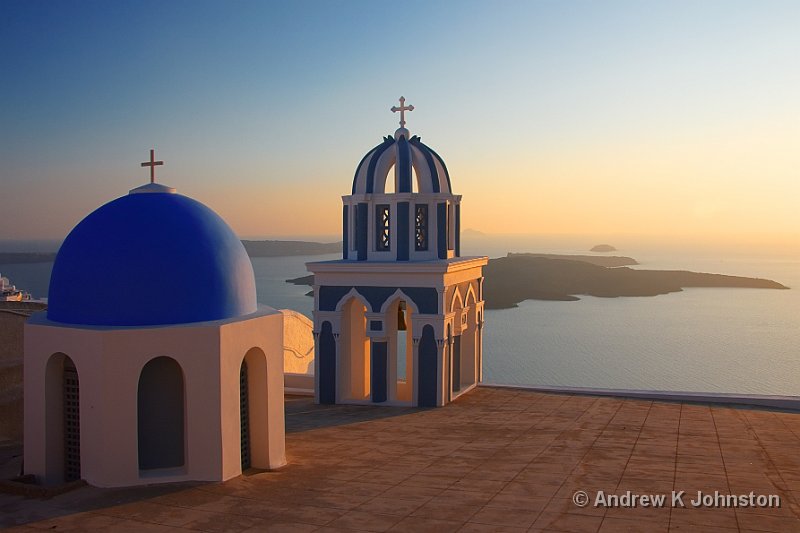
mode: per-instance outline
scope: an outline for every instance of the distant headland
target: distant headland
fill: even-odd
[[[54,262],[57,253],[52,252],[2,252],[0,255],[0,264],[16,264],[39,263]]]
[[[245,249],[250,257],[270,257],[314,255],[320,255],[341,252],[342,242],[325,243],[300,241],[266,240],[242,240]],[[55,261],[56,252],[0,252],[0,264],[46,263]]]
[[[575,301],[581,299],[576,295],[586,295],[598,297],[653,296],[681,291],[685,288],[696,287],[780,289],[789,288],[772,280],[686,271],[658,270],[638,270],[627,266],[640,264],[633,258],[621,256],[596,256],[525,253],[509,253],[506,257],[491,259],[484,269],[484,297],[487,309],[500,309],[517,307],[520,302],[528,299],[554,301]],[[313,285],[313,275],[308,275],[286,281],[298,285]]]
[[[521,301],[529,299],[571,301],[580,299],[575,295],[586,295],[599,297],[652,296],[681,291],[685,288],[694,287],[786,289],[789,288],[772,280],[686,271],[660,270],[637,270],[622,266],[611,268],[607,265],[597,264],[599,259],[622,259],[607,257],[592,257],[590,262],[576,255],[572,257],[516,254],[505,257],[491,260],[484,270],[485,281],[484,285],[486,308],[497,309],[516,307]]]
[[[241,241],[250,257],[270,257],[289,256],[320,255],[342,252],[342,242],[325,243],[301,241],[265,240],[258,241],[246,240]]]
[[[534,257],[550,259],[560,259],[572,261],[578,261],[592,264],[603,267],[616,267],[638,265],[638,261],[630,257],[622,256],[599,256],[579,255],[557,254],[529,253],[518,253],[510,252],[507,257]]]

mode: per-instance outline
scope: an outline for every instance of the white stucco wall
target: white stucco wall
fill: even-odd
[[[283,402],[283,314],[271,308],[261,308],[257,313],[236,319],[165,327],[108,328],[72,327],[47,321],[44,313],[34,315],[25,326],[25,366],[24,370],[25,420],[25,471],[48,483],[57,483],[63,479],[63,442],[59,442],[61,427],[53,397],[47,402],[45,371],[52,354],[63,353],[70,357],[76,366],[80,383],[81,476],[90,484],[103,487],[122,486],[186,480],[223,480],[240,474],[240,436],[239,371],[243,358],[253,347],[261,351],[265,360],[263,382],[264,405],[251,401],[251,436],[262,448],[253,450],[253,467],[276,468],[285,465]],[[183,468],[140,472],[138,465],[137,393],[140,373],[146,363],[157,356],[169,356],[180,364],[184,377],[185,403],[185,464]]]
[[[312,375],[314,370],[314,349],[313,322],[306,316],[293,310],[284,309],[280,310],[284,317],[284,342],[283,346],[284,366],[284,373]]]

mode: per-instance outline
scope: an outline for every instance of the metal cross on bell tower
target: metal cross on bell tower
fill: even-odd
[[[143,167],[150,167],[150,177],[151,183],[155,183],[155,167],[164,165],[164,161],[156,161],[154,154],[154,149],[150,149],[150,162],[142,162],[141,165]]]
[[[400,107],[394,106],[391,109],[392,112],[400,112],[400,124],[401,128],[404,128],[406,123],[405,118],[405,111],[409,111],[409,112],[414,110],[414,105],[405,106],[405,100],[404,96],[399,97]]]

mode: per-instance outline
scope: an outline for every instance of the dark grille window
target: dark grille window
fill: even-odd
[[[415,251],[424,251],[428,250],[428,208],[427,204],[419,204],[415,206]]]
[[[251,466],[250,441],[248,390],[248,371],[246,361],[243,361],[240,370],[240,412],[241,434],[241,467],[243,471],[249,469]]]
[[[376,206],[376,251],[386,251],[390,250],[390,209],[389,205],[382,204]]]
[[[74,481],[81,478],[80,457],[80,420],[79,397],[79,383],[77,371],[74,365],[70,360],[64,363],[63,378],[63,393],[65,452],[65,482]]]

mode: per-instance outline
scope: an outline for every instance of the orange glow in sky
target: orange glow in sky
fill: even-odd
[[[389,109],[402,93],[416,109],[405,116],[410,130],[445,158],[456,194],[463,194],[462,226],[490,233],[629,235],[730,242],[763,242],[800,250],[800,31],[800,3],[789,1],[745,2],[729,1],[649,3],[411,2],[404,8],[415,16],[397,18],[390,3],[226,4],[210,2],[158,4],[133,9],[16,3],[0,29],[0,69],[18,74],[0,85],[0,151],[3,207],[0,211],[0,239],[61,239],[90,211],[150,179],[140,165],[152,147],[166,164],[158,169],[159,180],[215,208],[242,237],[336,236],[340,232],[341,196],[349,193],[354,170],[363,155],[398,125]]]

